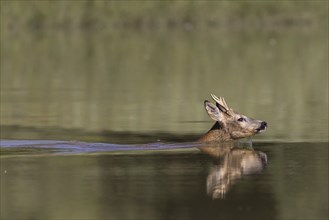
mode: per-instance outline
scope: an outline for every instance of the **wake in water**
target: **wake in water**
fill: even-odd
[[[22,154],[39,154],[46,153],[67,154],[92,153],[103,152],[126,151],[159,150],[190,149],[200,146],[200,144],[195,142],[183,143],[167,143],[159,142],[147,144],[139,145],[128,145],[105,143],[97,143],[74,141],[67,141],[45,140],[0,140],[0,147],[2,155],[12,155],[13,153]]]

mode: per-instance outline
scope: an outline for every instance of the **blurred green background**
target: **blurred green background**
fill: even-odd
[[[267,121],[270,130],[256,138],[271,141],[328,141],[328,1],[1,1],[1,138],[22,139],[59,139],[135,143],[142,137],[149,137],[148,142],[162,138],[166,140],[193,140],[208,130],[212,124],[203,107],[203,99],[210,99],[210,93],[223,96],[232,108],[248,116]]]

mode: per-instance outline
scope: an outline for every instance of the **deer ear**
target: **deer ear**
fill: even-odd
[[[211,118],[216,121],[220,121],[221,117],[221,113],[218,107],[212,103],[207,100],[205,100],[204,105],[207,112],[210,117]]]

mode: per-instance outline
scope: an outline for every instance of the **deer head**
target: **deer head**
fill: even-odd
[[[199,140],[204,141],[226,141],[238,139],[243,138],[250,137],[258,133],[265,131],[267,127],[267,122],[253,119],[241,114],[237,113],[233,109],[229,108],[223,97],[218,98],[216,95],[211,94],[212,97],[216,103],[215,105],[207,100],[204,101],[205,108],[209,116],[216,122],[212,129]]]

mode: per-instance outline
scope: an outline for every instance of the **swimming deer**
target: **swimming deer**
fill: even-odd
[[[210,118],[216,121],[212,128],[204,135],[198,140],[201,142],[214,142],[212,141],[221,142],[230,141],[242,138],[250,137],[254,135],[262,132],[266,130],[267,126],[267,122],[249,118],[236,112],[232,109],[228,107],[223,97],[218,98],[216,95],[210,94],[216,103],[215,105],[207,100],[204,101],[205,108]]]
[[[253,150],[252,148],[237,148],[234,140],[250,137],[266,130],[267,126],[266,122],[247,117],[236,112],[227,105],[223,97],[218,98],[216,95],[210,94],[216,103],[216,105],[206,100],[204,101],[205,108],[209,116],[216,122],[208,132],[198,140],[203,144],[197,148],[215,159],[216,163],[211,170],[207,179],[207,192],[214,198],[223,198],[232,184],[243,176],[261,171],[267,163],[267,158],[265,153]]]

